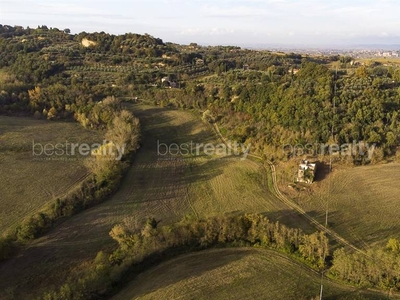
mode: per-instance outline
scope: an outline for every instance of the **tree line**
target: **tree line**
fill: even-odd
[[[174,224],[162,226],[158,226],[158,221],[153,218],[149,218],[139,227],[130,230],[121,224],[115,225],[110,232],[110,236],[118,243],[118,247],[111,253],[99,252],[93,262],[83,270],[71,275],[63,285],[58,290],[46,292],[42,299],[100,299],[108,297],[114,292],[116,287],[139,272],[163,259],[185,252],[194,251],[219,246],[232,246],[236,247],[251,246],[278,250],[304,262],[317,269],[324,268],[325,264],[325,259],[329,251],[327,238],[321,231],[308,235],[304,233],[299,229],[289,228],[277,222],[273,222],[260,214],[246,214],[244,215],[234,215],[218,216],[200,220],[187,217]]]
[[[140,139],[140,124],[138,119],[134,117],[130,111],[123,109],[119,101],[113,97],[109,97],[96,104],[102,107],[100,111],[106,115],[101,118],[99,116],[92,118],[100,128],[106,128],[105,139],[108,143],[97,149],[98,153],[85,161],[85,163],[91,175],[84,180],[80,185],[78,189],[61,198],[58,198],[30,217],[24,220],[20,225],[0,239],[0,260],[5,259],[14,254],[16,249],[20,244],[36,238],[53,226],[62,219],[77,213],[104,200],[117,190],[124,172],[129,165],[130,160],[139,147]],[[121,157],[118,160],[115,154],[123,148],[124,150]],[[102,147],[107,147],[107,149],[102,149]]]
[[[174,256],[189,252],[202,250],[213,247],[258,247],[277,250],[305,263],[317,270],[327,270],[328,277],[353,285],[364,288],[373,287],[385,290],[400,291],[400,241],[396,239],[390,239],[385,247],[370,249],[366,254],[348,251],[343,248],[336,249],[333,254],[333,260],[329,248],[329,241],[323,232],[316,232],[308,235],[296,228],[290,228],[278,222],[273,222],[261,214],[230,215],[218,216],[205,219],[198,219],[188,216],[176,223],[170,225],[160,226],[158,221],[153,218],[148,218],[135,228],[128,228],[122,224],[115,225],[109,234],[118,243],[118,247],[110,253],[100,251],[90,265],[71,274],[64,284],[56,290],[48,291],[43,295],[43,299],[101,299],[109,297],[140,273],[152,266]]]

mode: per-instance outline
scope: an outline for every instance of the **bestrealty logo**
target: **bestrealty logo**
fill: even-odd
[[[245,160],[248,155],[250,150],[251,144],[247,145],[242,144],[237,142],[228,141],[225,143],[214,144],[210,143],[195,143],[192,141],[184,143],[169,143],[171,144],[162,143],[157,139],[157,155],[163,157],[167,157],[188,156],[186,155],[195,156],[199,156],[203,155],[210,156],[241,156],[240,160]]]
[[[338,144],[332,143],[317,143],[297,144],[293,145],[291,144],[287,144],[282,147],[282,151],[287,154],[294,156],[313,155],[324,155],[328,154],[331,155],[350,156],[355,157],[360,156],[364,157],[368,160],[371,160],[376,147],[376,143],[372,144],[362,141],[357,141],[355,140],[351,143]]]
[[[58,159],[71,159],[79,157],[77,156],[86,157],[99,157],[116,160],[121,160],[126,148],[126,144],[120,145],[111,141],[103,140],[102,144],[98,143],[72,143],[68,141],[61,143],[55,143],[57,144],[50,143],[42,144],[44,143],[35,142],[33,139],[32,144],[32,156],[36,159],[47,159],[51,160]]]

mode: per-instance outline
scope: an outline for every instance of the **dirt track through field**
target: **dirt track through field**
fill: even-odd
[[[130,227],[135,227],[147,217],[153,217],[161,221],[161,225],[176,221],[189,214],[199,218],[229,212],[265,212],[269,218],[291,223],[287,225],[312,229],[295,213],[286,209],[266,188],[260,168],[249,161],[212,158],[204,156],[182,157],[160,156],[157,152],[157,143],[183,143],[191,141],[204,143],[217,141],[211,129],[190,113],[154,107],[134,106],[133,111],[141,120],[143,127],[143,140],[141,149],[135,156],[133,164],[125,176],[118,192],[105,202],[68,219],[44,236],[33,242],[18,256],[0,264],[0,298],[5,298],[7,294],[13,294],[20,298],[46,289],[53,284],[58,286],[69,272],[83,263],[92,260],[98,251],[112,248],[117,245],[109,236],[109,232],[114,224],[123,223]],[[260,183],[252,178],[260,178]]]
[[[366,252],[357,247],[348,241],[332,230],[331,230],[320,223],[314,218],[309,215],[306,211],[282,194],[278,187],[277,182],[276,170],[274,164],[268,160],[266,161],[269,166],[271,170],[274,191],[277,197],[290,208],[298,212],[305,218],[314,226],[319,230],[326,233],[329,236],[333,238],[338,242],[343,245],[345,245],[358,252],[362,253],[366,255]],[[226,142],[220,131],[216,123],[214,127],[217,133],[223,142],[226,143]],[[256,159],[262,160],[261,157],[253,154],[249,154],[250,159],[252,157]]]
[[[123,223],[129,227],[135,228],[147,217],[154,217],[161,222],[161,225],[176,221],[189,214],[199,218],[226,213],[249,212],[260,212],[291,227],[301,228],[307,232],[313,232],[316,228],[327,233],[341,244],[349,246],[357,251],[362,251],[331,230],[326,228],[280,192],[277,186],[275,166],[269,163],[272,176],[273,192],[269,190],[267,169],[259,161],[259,157],[242,161],[235,158],[218,158],[203,156],[184,156],[158,155],[157,150],[158,143],[185,143],[191,141],[205,143],[209,142],[217,143],[219,139],[199,118],[187,112],[147,106],[133,106],[133,113],[141,119],[143,130],[143,141],[141,149],[135,156],[133,164],[127,173],[118,192],[105,202],[68,219],[46,235],[30,244],[28,248],[17,257],[0,264],[0,299],[7,299],[7,295],[13,295],[20,298],[36,296],[52,285],[59,286],[70,272],[82,264],[93,259],[98,251],[115,248],[116,244],[108,234],[114,224]]]

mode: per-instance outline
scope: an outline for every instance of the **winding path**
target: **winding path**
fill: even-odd
[[[319,223],[316,219],[312,217],[298,205],[293,202],[280,191],[277,182],[276,169],[274,164],[270,160],[265,160],[260,156],[252,154],[248,154],[248,157],[257,159],[262,161],[266,161],[270,168],[273,184],[273,191],[276,197],[280,200],[290,208],[296,211],[303,216],[313,225],[319,230],[325,233],[341,244],[347,246],[352,249],[367,256],[367,253],[356,246],[332,230]],[[220,138],[229,149],[230,145],[222,135],[217,124],[215,122],[213,125],[215,131]],[[253,162],[263,166],[265,169],[264,165],[253,161]]]

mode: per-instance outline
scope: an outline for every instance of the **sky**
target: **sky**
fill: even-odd
[[[35,28],[40,24],[61,29],[70,28],[72,33],[102,31],[115,34],[130,32],[143,34],[147,33],[168,42],[187,44],[193,42],[204,45],[273,46],[292,46],[315,47],[347,46],[369,44],[400,44],[400,0],[330,0],[216,0],[212,1],[202,0],[115,0],[111,1],[97,0],[70,0],[66,1],[52,0],[23,1],[13,0],[0,0],[0,24],[29,26]]]

